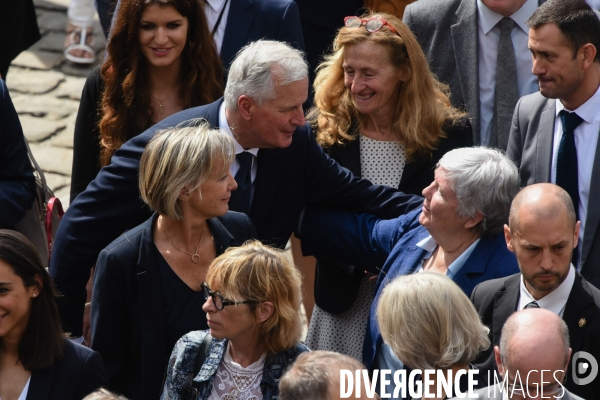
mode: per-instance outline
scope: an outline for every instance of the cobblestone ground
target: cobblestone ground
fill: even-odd
[[[8,72],[6,82],[29,144],[38,163],[44,171],[48,184],[60,199],[65,210],[69,203],[70,180],[72,161],[73,133],[81,92],[88,74],[99,64],[105,44],[105,40],[96,17],[94,30],[95,44],[98,54],[96,63],[88,66],[76,66],[67,61],[63,56],[68,0],[34,0],[42,38],[28,50],[20,54],[13,62]]]
[[[63,53],[67,15],[68,0],[34,0],[40,31],[43,37],[28,50],[23,52],[13,61],[7,75],[7,86],[23,127],[24,132],[36,160],[44,172],[48,185],[60,199],[65,211],[69,204],[70,183],[72,162],[74,126],[82,90],[87,76],[102,61],[105,42],[96,14],[94,25],[95,47],[97,51],[96,63],[86,66],[76,66],[65,59]]]

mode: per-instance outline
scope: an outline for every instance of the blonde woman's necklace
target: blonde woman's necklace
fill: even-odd
[[[167,97],[163,100],[159,99],[154,93],[151,93],[154,98],[159,102],[158,109],[160,115],[163,115],[165,111],[164,109],[164,105],[163,103],[172,97],[178,89],[179,88],[175,88],[175,90]]]
[[[200,257],[198,253],[198,249],[201,242],[204,236],[206,228],[206,225],[204,225],[204,228],[194,253],[191,253],[181,249],[175,246],[167,232],[165,230],[165,234],[169,243],[170,243],[172,247],[179,251],[188,255],[191,256],[191,259],[194,264],[198,264],[200,260]]]

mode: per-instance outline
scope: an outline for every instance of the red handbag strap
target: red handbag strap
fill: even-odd
[[[64,214],[64,212],[60,200],[56,197],[51,197],[47,202],[45,218],[45,225],[47,236],[49,253],[49,257],[51,257],[52,251],[53,238],[52,225],[52,219],[53,213],[55,209],[60,220]]]

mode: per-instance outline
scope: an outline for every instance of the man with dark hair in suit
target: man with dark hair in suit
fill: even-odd
[[[433,72],[440,81],[449,85],[453,106],[465,109],[471,118],[474,144],[506,149],[512,114],[514,107],[520,96],[527,95],[538,90],[535,77],[531,72],[531,57],[527,48],[528,29],[525,23],[543,0],[420,0],[406,6],[403,22],[412,30],[424,51]]]
[[[370,212],[384,218],[404,214],[423,203],[420,197],[406,195],[388,187],[378,186],[357,178],[328,157],[317,144],[310,128],[305,122],[302,106],[308,95],[308,68],[301,52],[283,43],[274,41],[258,41],[246,46],[232,63],[224,97],[211,104],[182,111],[166,119],[124,144],[113,156],[110,165],[102,169],[96,179],[72,203],[62,220],[57,233],[51,262],[50,271],[58,288],[64,295],[58,302],[64,326],[77,337],[82,335],[82,319],[86,294],[85,285],[89,278],[90,270],[101,250],[124,231],[137,225],[149,216],[148,208],[141,202],[137,187],[139,161],[144,148],[156,131],[178,125],[192,119],[205,118],[213,127],[222,129],[232,135],[236,142],[236,158],[230,169],[238,184],[229,201],[229,209],[249,214],[261,241],[279,247],[284,247],[298,222],[302,209],[308,204],[322,204],[350,211]]]
[[[540,182],[552,182],[564,188],[572,198],[577,218],[581,223],[578,246],[574,254],[574,265],[589,282],[600,288],[600,231],[600,209],[597,205],[600,201],[600,142],[598,138],[600,127],[600,61],[598,52],[600,48],[600,21],[596,13],[582,0],[549,0],[538,9],[528,22],[530,29],[529,45],[533,60],[533,73],[539,78],[540,92],[521,98],[515,108],[507,154],[520,165],[520,177],[522,186]]]
[[[510,212],[509,225],[504,227],[505,238],[509,250],[515,253],[521,273],[504,278],[487,281],[480,284],[473,290],[471,298],[484,324],[490,328],[490,340],[494,346],[500,344],[503,326],[513,312],[529,308],[544,308],[562,317],[569,329],[574,357],[570,364],[565,386],[570,391],[586,399],[600,399],[600,378],[584,385],[579,385],[574,370],[578,367],[577,358],[579,352],[583,351],[600,360],[600,292],[577,273],[571,262],[571,256],[577,245],[580,223],[576,220],[575,213],[570,197],[561,187],[546,183],[532,185],[522,189],[513,201]],[[478,358],[480,373],[484,376],[495,367],[492,349],[487,349]],[[540,334],[547,326],[538,326]]]

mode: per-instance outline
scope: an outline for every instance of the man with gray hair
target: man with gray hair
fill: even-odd
[[[583,400],[578,396],[571,393],[563,386],[571,354],[568,329],[564,321],[551,311],[540,309],[528,309],[513,314],[504,324],[500,346],[495,346],[493,351],[501,378],[496,380],[492,378],[488,387],[480,389],[474,392],[475,396],[466,399],[486,399],[490,400],[544,398],[559,398],[563,400]]]
[[[279,400],[341,400],[342,381],[341,376],[343,370],[349,371],[355,377],[355,370],[361,370],[365,368],[360,362],[349,356],[330,351],[314,351],[301,354],[282,377],[279,386]],[[353,384],[351,398],[369,399],[377,397],[368,397],[364,383],[361,379],[361,397],[356,397]]]
[[[144,148],[157,130],[168,128],[196,118],[206,118],[212,127],[219,128],[232,135],[236,142],[236,158],[230,170],[238,184],[238,189],[233,192],[229,204],[230,210],[248,213],[255,226],[259,240],[283,248],[296,226],[302,209],[308,204],[330,204],[347,210],[372,212],[383,217],[390,217],[405,213],[419,205],[422,199],[359,179],[330,159],[315,142],[311,129],[305,122],[302,106],[307,97],[308,68],[301,52],[281,42],[263,40],[249,44],[238,55],[231,66],[224,98],[208,105],[185,110],[166,119],[123,145],[114,155],[109,166],[105,167],[83,193],[78,196],[62,219],[56,239],[50,271],[63,296],[58,303],[65,330],[81,337],[85,297],[85,285],[100,250],[123,232],[148,218],[150,212],[141,201],[137,187],[139,161]],[[190,244],[189,251],[193,251],[195,244]]]
[[[574,207],[569,194],[557,185],[543,183],[525,187],[514,199],[510,211],[509,224],[503,228],[508,249],[515,253],[521,272],[506,278],[491,280],[480,284],[473,291],[471,298],[484,324],[490,328],[490,339],[493,345],[498,345],[504,338],[503,326],[512,313],[528,308],[542,308],[552,312],[565,321],[571,334],[571,345],[574,354],[567,373],[566,388],[585,399],[600,399],[600,380],[593,377],[594,371],[582,367],[587,358],[600,359],[598,340],[600,333],[600,292],[578,273],[571,262],[571,255],[577,245],[580,223],[576,220]],[[482,353],[478,358],[480,373],[485,375],[494,369],[494,357],[491,350]],[[533,328],[537,335],[548,329],[544,324]],[[589,356],[578,357],[584,353]]]

